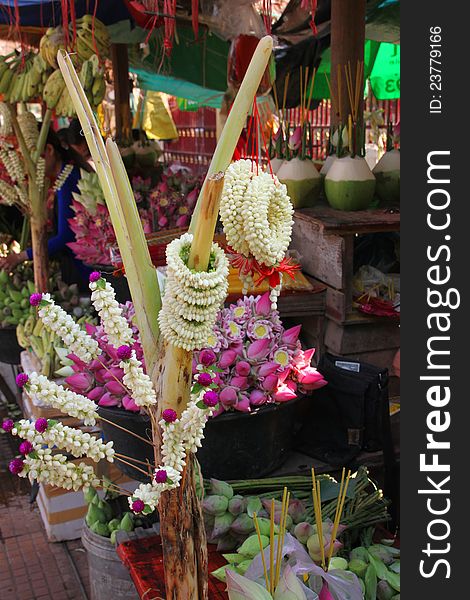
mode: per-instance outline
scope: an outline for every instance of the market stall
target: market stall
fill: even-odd
[[[0,62],[0,209],[8,209],[0,221],[0,330],[1,360],[13,366],[19,392],[6,386],[3,431],[12,434],[11,473],[30,480],[50,542],[81,538],[88,555],[91,600],[115,598],[270,598],[384,600],[399,599],[399,370],[396,359],[399,347],[399,30],[395,30],[398,2],[212,2],[18,2],[0,2],[0,33],[7,41]]]

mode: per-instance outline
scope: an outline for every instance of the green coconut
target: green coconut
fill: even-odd
[[[303,160],[297,157],[288,161],[284,161],[277,173],[278,179],[287,186],[288,194],[295,209],[315,206],[318,199],[321,188],[321,178],[319,173],[312,161],[307,158]]]
[[[271,159],[270,160],[271,167],[273,174],[277,174],[280,168],[284,161],[282,158],[279,158],[275,157]]]
[[[368,208],[374,196],[376,181],[365,159],[357,156],[353,158],[347,157],[339,158],[333,163],[325,179],[325,194],[330,205],[335,209],[348,211],[361,210]]]
[[[400,150],[393,149],[385,153],[376,165],[372,171],[376,178],[376,190],[377,194],[382,201],[389,203],[398,202],[400,198]]]
[[[326,158],[320,171],[320,176],[324,179],[328,173],[328,172],[332,165],[335,161],[337,157],[335,154],[331,154]]]

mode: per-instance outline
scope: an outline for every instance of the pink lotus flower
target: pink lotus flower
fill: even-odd
[[[295,346],[298,340],[299,335],[301,330],[301,325],[297,325],[285,331],[281,338],[281,341],[286,344],[290,346]]]
[[[249,359],[254,360],[259,360],[266,357],[269,352],[270,343],[270,339],[266,338],[264,339],[257,340],[249,345],[247,353]]]
[[[248,362],[244,361],[239,361],[236,365],[235,369],[238,375],[241,376],[246,377],[250,374],[251,370],[251,366]]]
[[[287,385],[283,384],[278,387],[278,389],[273,395],[274,400],[278,402],[284,402],[295,399],[297,396]]]
[[[223,352],[222,353],[218,363],[218,367],[221,369],[226,369],[226,368],[231,366],[234,362],[236,360],[237,354],[234,350],[227,350]]]
[[[93,384],[93,379],[89,374],[83,373],[76,373],[72,375],[65,378],[66,384],[72,388],[76,393],[84,394],[89,391]]]
[[[266,403],[267,399],[267,397],[265,393],[264,393],[260,390],[253,390],[250,395],[250,401],[251,405],[256,406],[260,406]]]
[[[129,395],[125,395],[122,399],[122,404],[125,409],[130,411],[133,412],[139,412],[140,408],[136,405],[133,399]]]
[[[326,380],[323,377],[315,368],[311,367],[306,367],[297,375],[297,379],[300,385],[306,390],[311,390],[318,389],[322,387],[327,384]]]
[[[113,395],[108,392],[106,392],[100,399],[98,403],[99,406],[109,407],[112,406],[119,406],[121,403],[121,398],[117,396]]]
[[[258,377],[265,377],[274,373],[279,369],[279,364],[275,362],[270,361],[263,364],[258,368]]]
[[[263,316],[268,316],[271,311],[271,302],[269,292],[267,292],[262,295],[258,297],[255,307],[255,314]]]
[[[219,399],[221,403],[225,406],[231,406],[235,405],[238,399],[238,395],[236,389],[228,386],[222,389],[219,394]]]
[[[242,395],[241,397],[234,407],[237,410],[241,412],[251,412],[250,404],[250,400],[248,396]]]

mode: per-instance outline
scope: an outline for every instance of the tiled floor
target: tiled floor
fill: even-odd
[[[30,503],[30,486],[28,482],[10,474],[8,470],[8,463],[16,452],[10,436],[0,434],[0,600],[88,600],[89,594],[87,558],[79,540],[63,543],[53,543],[48,541],[37,506]]]

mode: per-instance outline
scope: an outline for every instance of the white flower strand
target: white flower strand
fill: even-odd
[[[96,404],[87,398],[70,390],[66,389],[62,386],[50,381],[44,376],[34,372],[29,375],[29,378],[25,388],[30,395],[35,397],[44,404],[50,406],[59,410],[63,413],[84,421],[84,425],[95,425],[98,414],[96,410]]]
[[[133,335],[127,321],[122,315],[122,310],[115,297],[115,293],[110,283],[103,278],[95,282],[90,282],[89,287],[92,292],[91,299],[94,306],[99,315],[110,344],[117,348],[123,345],[133,345]]]
[[[133,349],[130,359],[120,361],[120,367],[124,370],[123,383],[132,393],[132,397],[136,405],[140,407],[147,407],[157,404],[156,394],[152,383],[148,375],[144,372],[141,361],[137,359],[135,351]]]
[[[188,268],[183,257],[188,256],[193,238],[192,234],[187,233],[172,242],[167,246],[166,253],[168,268],[166,286],[161,310],[159,314],[159,323],[162,334],[169,343],[189,351],[205,346],[208,337],[212,331],[221,302],[225,299],[228,289],[228,278],[229,268],[228,261],[223,250],[216,243],[212,244],[210,270],[202,272],[195,272]]]
[[[40,303],[38,314],[47,330],[53,332],[62,339],[66,347],[80,359],[87,363],[96,358],[101,354],[97,341],[87,334],[74,320],[67,312],[60,307],[56,305],[50,294],[47,293],[42,295],[42,302],[48,302],[42,306]]]
[[[103,459],[113,462],[115,453],[112,441],[105,443],[100,439],[78,429],[66,426],[59,422],[51,424],[42,434],[35,430],[35,423],[28,420],[22,419],[15,426],[12,430],[12,434],[29,441],[36,446],[46,445],[51,448],[55,446],[66,451],[74,456],[78,458],[85,455],[89,458],[96,462]]]
[[[227,169],[225,174],[223,191],[220,202],[220,213],[228,243],[234,251],[245,256],[250,255],[250,249],[245,237],[243,219],[245,194],[253,176],[252,160],[242,159],[231,164]]]
[[[74,168],[72,164],[67,164],[62,171],[56,179],[54,184],[52,187],[52,191],[55,192],[59,191],[63,186],[71,173],[72,173],[73,169]]]
[[[86,489],[90,486],[98,486],[100,481],[96,476],[93,467],[82,462],[78,464],[68,461],[66,456],[59,454],[52,454],[52,450],[48,448],[36,448],[34,456],[28,455],[24,460],[23,470],[19,474],[20,478],[28,476],[31,482],[35,481],[63,488],[67,490],[72,490],[77,491],[81,489]]]

